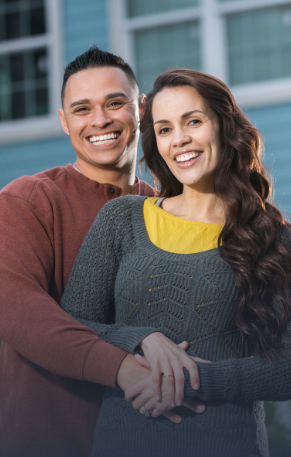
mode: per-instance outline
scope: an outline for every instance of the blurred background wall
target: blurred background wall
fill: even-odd
[[[174,67],[187,67],[207,72],[219,77],[231,87],[237,101],[251,120],[261,131],[266,144],[265,163],[275,177],[275,202],[281,209],[291,214],[291,0],[37,0],[0,0],[0,189],[12,180],[24,174],[33,174],[45,169],[75,161],[75,156],[68,138],[61,132],[57,112],[60,105],[60,88],[64,65],[95,43],[101,48],[119,54],[133,66],[142,92],[148,92],[157,74]],[[271,439],[272,457],[291,456],[291,415],[290,404],[281,405],[267,404],[269,434]]]

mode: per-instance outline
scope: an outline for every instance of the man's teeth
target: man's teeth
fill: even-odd
[[[195,158],[200,154],[198,153],[188,153],[181,155],[177,156],[175,160],[178,162],[184,162],[189,160],[193,158]]]
[[[120,136],[120,134],[118,133],[112,133],[105,135],[93,136],[89,138],[89,141],[95,145],[100,145],[110,143]]]

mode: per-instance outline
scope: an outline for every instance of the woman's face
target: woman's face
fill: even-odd
[[[181,86],[173,88],[165,88],[155,96],[152,108],[152,113],[158,150],[171,171],[182,184],[191,187],[198,188],[202,191],[212,191],[213,175],[217,165],[220,152],[220,134],[218,122],[216,117],[195,89],[189,86]]]

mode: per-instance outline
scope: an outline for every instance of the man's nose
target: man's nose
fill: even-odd
[[[104,109],[96,109],[92,114],[91,124],[93,128],[94,127],[103,128],[113,123],[113,120]]]

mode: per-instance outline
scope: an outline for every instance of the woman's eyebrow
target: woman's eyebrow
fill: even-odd
[[[191,115],[197,112],[204,114],[206,114],[203,111],[199,110],[194,110],[192,111],[184,113],[181,117],[184,118],[182,119],[186,118]],[[169,123],[169,121],[167,120],[159,120],[154,123],[154,125],[160,123]]]

